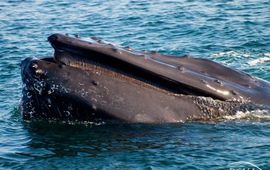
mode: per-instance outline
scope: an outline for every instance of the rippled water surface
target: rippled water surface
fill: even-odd
[[[23,122],[18,110],[21,94],[21,83],[19,63],[23,58],[31,56],[51,56],[53,52],[46,39],[52,33],[62,33],[77,34],[85,38],[92,36],[97,36],[124,46],[129,46],[139,50],[151,50],[166,54],[181,55],[188,54],[221,62],[233,68],[239,69],[266,80],[270,81],[270,2],[266,0],[222,0],[218,1],[194,0],[161,0],[153,1],[113,0],[109,1],[95,0],[88,2],[82,0],[74,1],[45,1],[39,0],[33,1],[1,0],[0,5],[0,147],[0,166],[4,169],[103,169],[161,169],[165,168],[186,169],[229,169],[239,163],[246,167],[255,165],[262,169],[270,169],[270,113],[258,113],[241,114],[221,122],[201,122],[167,125],[132,125],[128,124],[116,125],[88,125],[40,122]]]

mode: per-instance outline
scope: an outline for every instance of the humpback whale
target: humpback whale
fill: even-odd
[[[89,121],[97,122],[102,121],[116,121],[137,123],[169,123],[202,120],[214,120],[226,115],[233,115],[240,111],[245,111],[269,108],[270,102],[270,83],[240,71],[232,69],[210,60],[185,56],[172,56],[164,55],[154,52],[139,52],[129,48],[122,47],[94,38],[89,41],[60,34],[53,34],[47,38],[54,50],[54,56],[39,59],[28,57],[21,62],[21,73],[23,85],[21,108],[22,115],[25,120],[39,119]]]

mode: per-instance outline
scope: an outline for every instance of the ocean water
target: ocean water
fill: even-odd
[[[41,57],[53,55],[53,51],[46,39],[51,33],[60,33],[77,34],[84,38],[96,36],[123,46],[129,46],[138,50],[157,51],[164,54],[182,55],[186,54],[198,57],[211,59],[261,78],[270,81],[270,2],[266,0],[220,0],[216,1],[200,0],[157,0],[153,1],[143,0],[138,1],[130,0],[93,0],[88,2],[81,0],[76,1],[28,0],[1,0],[0,5],[0,148],[0,169],[168,169],[222,169],[245,168],[270,169],[270,111],[241,113],[218,122],[194,122],[174,124],[147,125],[139,124],[119,124],[115,125],[83,123],[68,124],[60,122],[26,122],[22,120],[18,107],[20,102],[22,85],[19,64],[22,59],[32,56]]]

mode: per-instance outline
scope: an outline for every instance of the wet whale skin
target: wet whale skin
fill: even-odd
[[[190,120],[212,120],[225,115],[231,115],[239,111],[267,108],[270,103],[270,86],[268,82],[251,76],[240,71],[231,69],[213,61],[186,56],[180,57],[163,55],[151,52],[137,52],[129,48],[124,48],[96,39],[89,42],[80,39],[59,34],[53,34],[48,39],[55,51],[54,57],[42,59],[27,58],[22,63],[22,80],[25,85],[23,89],[22,110],[24,119],[50,119],[92,121],[114,120],[130,122],[154,123],[161,122],[182,122]]]

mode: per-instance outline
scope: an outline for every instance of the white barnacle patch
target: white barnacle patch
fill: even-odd
[[[89,92],[85,91],[85,89],[81,89],[81,93],[80,91],[81,97],[86,97],[84,96],[88,95],[88,93]]]
[[[44,74],[44,71],[42,69],[38,69],[34,72],[37,74],[41,74],[39,75]]]
[[[230,92],[226,90],[221,90],[214,87],[208,84],[205,86],[212,90],[216,92],[226,96],[231,94],[230,93]]]
[[[38,93],[40,96],[42,93],[43,89],[45,86],[45,82],[41,81],[36,81],[35,83],[34,81],[33,87]]]
[[[93,103],[97,103],[98,100],[95,98],[91,98],[91,100]]]
[[[81,90],[75,90],[76,93],[80,94],[81,97],[86,97],[87,96],[89,92],[88,91],[84,89],[79,89]]]
[[[47,99],[48,107],[51,107],[52,102],[50,98]]]
[[[104,88],[106,94],[109,94],[109,88],[108,88],[104,86],[103,88]]]
[[[54,93],[54,91],[56,88],[57,87],[53,84],[47,92],[49,95],[53,93]]]
[[[29,100],[32,96],[32,94],[28,91],[26,94],[27,98],[29,98]]]
[[[35,62],[32,66],[32,68],[33,68],[37,69],[38,67],[38,66]]]
[[[70,117],[71,115],[70,111],[66,110],[62,111],[65,113],[65,116]]]
[[[68,88],[63,87],[65,86],[61,86],[61,90],[65,92],[65,93],[69,93],[71,90]]]
[[[73,108],[72,104],[69,104],[67,108],[70,112],[71,110],[72,112]]]

